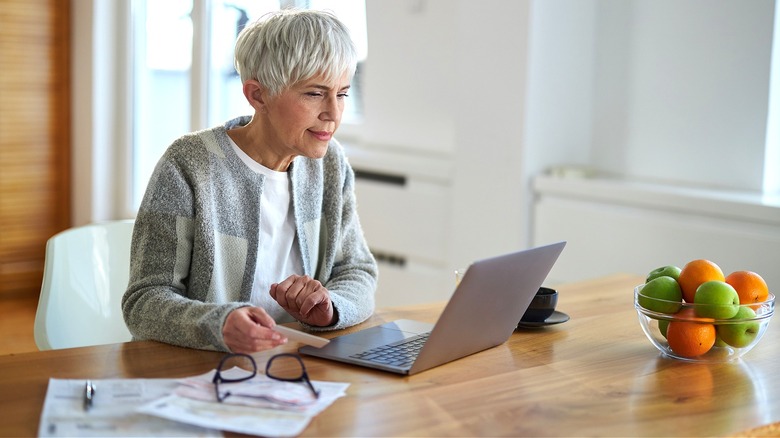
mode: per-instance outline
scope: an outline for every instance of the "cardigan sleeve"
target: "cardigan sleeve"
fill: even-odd
[[[159,163],[151,179],[137,216],[133,232],[129,284],[122,301],[123,316],[130,332],[135,340],[154,340],[191,348],[227,351],[221,332],[223,323],[229,312],[248,303],[233,302],[220,304],[207,301],[207,297],[194,291],[191,285],[198,280],[191,277],[191,266],[195,241],[194,234],[195,222],[193,218],[195,198],[193,177],[170,150]],[[198,250],[209,247],[199,242]]]

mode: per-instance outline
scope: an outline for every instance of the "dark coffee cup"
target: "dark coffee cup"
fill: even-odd
[[[543,322],[552,315],[557,304],[558,294],[556,290],[545,287],[540,287],[523,316],[522,315],[521,321],[526,322]]]

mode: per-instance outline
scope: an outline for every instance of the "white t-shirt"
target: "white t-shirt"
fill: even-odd
[[[253,305],[264,308],[268,314],[278,322],[292,322],[292,318],[270,295],[270,284],[281,282],[292,274],[303,275],[303,263],[297,236],[291,198],[291,186],[288,173],[271,170],[252,159],[231,140],[231,145],[239,157],[252,171],[265,176],[263,192],[260,201],[260,213],[258,259],[255,273],[251,299]]]

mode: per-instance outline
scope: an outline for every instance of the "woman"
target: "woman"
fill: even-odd
[[[332,137],[340,123],[347,94],[356,64],[356,53],[345,26],[332,15],[322,12],[285,10],[245,27],[236,42],[235,63],[243,84],[243,93],[254,110],[253,116],[234,119],[222,126],[182,136],[169,147],[154,171],[136,219],[132,244],[130,281],[122,303],[125,321],[135,339],[150,339],[193,348],[249,353],[275,347],[287,340],[273,329],[276,323],[297,320],[311,330],[339,329],[361,322],[373,313],[377,266],[364,239],[357,215],[354,193],[354,175],[339,144]]]

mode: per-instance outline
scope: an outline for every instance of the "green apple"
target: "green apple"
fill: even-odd
[[[667,335],[667,331],[669,324],[669,320],[660,319],[662,320],[658,320],[658,327],[660,332],[665,339]]]
[[[731,319],[736,315],[740,307],[739,295],[733,287],[724,281],[712,280],[703,283],[698,287],[694,296],[695,311],[697,316],[701,317],[719,319]]]
[[[671,277],[675,279],[675,280],[679,280],[679,277],[681,270],[679,267],[672,265],[666,265],[658,268],[652,271],[647,275],[646,279],[646,283],[658,277],[665,276]]]
[[[760,327],[759,321],[747,321],[743,322],[730,322],[718,324],[717,329],[718,337],[729,345],[738,348],[742,348],[752,343],[758,334]],[[755,318],[756,314],[751,308],[745,306],[740,308],[736,315],[731,319],[736,320],[742,320]]]
[[[638,294],[637,300],[640,306],[644,308],[655,312],[672,314],[678,312],[682,304],[682,293],[679,285],[674,278],[666,276],[662,276],[654,279],[645,284]]]

